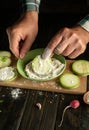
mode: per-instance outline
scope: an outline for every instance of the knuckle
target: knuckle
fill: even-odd
[[[79,39],[76,33],[74,31],[72,34],[72,37],[75,37],[78,42],[79,40]]]
[[[84,47],[85,48],[81,48],[81,53],[83,53],[84,52],[86,48]]]
[[[64,27],[63,30],[63,32],[68,32],[70,29],[66,27]]]
[[[11,51],[13,51],[13,47],[10,45],[9,47]]]

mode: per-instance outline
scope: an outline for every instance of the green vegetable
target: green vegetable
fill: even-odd
[[[11,63],[11,53],[8,51],[0,51],[0,68],[2,68],[10,65]]]
[[[11,53],[8,51],[0,51],[0,57],[4,56],[9,57],[11,57]]]
[[[32,62],[32,68],[34,72],[40,75],[42,75],[49,74],[51,71],[52,62],[51,58],[43,59],[42,60],[41,55],[39,55],[35,57]]]
[[[71,73],[66,73],[64,74],[59,77],[59,81],[62,86],[63,87],[69,89],[73,88],[77,88],[79,86],[80,82],[80,80],[78,76]]]
[[[13,68],[14,75],[11,79],[5,80],[8,81],[12,81],[16,79],[18,75],[17,69],[15,68]]]
[[[74,61],[72,65],[72,69],[74,73],[79,74],[77,75],[85,76],[89,75],[89,61],[85,60],[76,60],[78,61]]]
[[[3,103],[4,101],[5,100],[0,100],[0,103]]]
[[[1,56],[0,59],[0,68],[8,66],[11,64],[11,59],[10,58],[5,56]]]
[[[0,71],[0,81],[11,81],[17,78],[18,74],[16,68],[10,67],[3,67],[5,68],[1,68]]]

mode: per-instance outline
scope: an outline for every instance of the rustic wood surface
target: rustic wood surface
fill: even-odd
[[[87,76],[79,76],[80,82],[79,86],[75,87],[77,88],[71,89],[66,89],[61,86],[58,82],[58,79],[59,77],[53,80],[52,80],[45,82],[38,82],[29,80],[23,77],[18,73],[18,77],[14,80],[10,82],[5,82],[1,81],[0,84],[0,86],[6,86],[13,87],[24,88],[36,90],[40,90],[53,92],[57,92],[61,93],[60,92],[64,93],[73,94],[82,94],[86,92],[87,90]],[[71,64],[72,64],[74,60],[66,60],[66,68],[64,72],[65,73],[69,73],[69,72],[73,73],[73,71],[71,69]],[[12,58],[12,65],[10,65],[16,67],[17,65],[17,61],[15,61],[15,58]]]
[[[3,112],[0,112],[0,130],[58,130],[62,129],[63,130],[67,129],[76,130],[88,130],[89,128],[89,105],[85,104],[83,101],[83,95],[76,95],[57,93],[46,92],[42,91],[30,90],[22,89],[20,90],[21,92],[18,97],[18,98],[15,99],[11,94],[12,90],[14,90],[17,88],[12,88],[0,87],[0,99],[4,100],[3,101],[3,103],[0,103],[0,110]],[[64,108],[74,99],[76,99],[80,101],[80,105],[79,108],[76,109],[70,108],[65,112],[65,114],[62,126],[59,129],[59,126]],[[39,103],[41,104],[41,109],[38,108],[36,104]]]

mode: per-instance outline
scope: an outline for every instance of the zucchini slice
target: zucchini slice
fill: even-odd
[[[5,67],[0,69],[0,81],[11,81],[17,78],[18,73],[17,72],[16,68],[9,66],[10,67]]]
[[[5,56],[1,56],[0,59],[0,68],[2,68],[10,65],[11,63],[11,58]]]
[[[51,58],[43,59],[42,60],[41,55],[39,55],[35,57],[32,62],[32,67],[33,71],[39,75],[43,75],[48,74],[51,72],[51,68],[53,67],[51,67],[52,65],[51,66],[52,62]]]
[[[11,53],[8,51],[0,51],[0,57],[4,56],[9,57],[11,57]]]
[[[89,61],[85,60],[77,60],[73,62],[72,67],[73,72],[77,74],[82,76],[86,76],[89,75]]]
[[[79,85],[80,84],[80,80],[78,76],[74,74],[70,73],[66,73],[64,74],[59,77],[59,81],[62,86],[63,87],[69,89],[73,88],[77,88]]]

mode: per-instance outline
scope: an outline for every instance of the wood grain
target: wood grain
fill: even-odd
[[[7,82],[0,82],[0,86],[16,87],[21,88],[31,89],[36,90],[40,90],[54,92],[64,93],[73,94],[82,94],[86,92],[87,90],[87,77],[81,77],[80,75],[79,79],[80,77],[80,84],[77,88],[71,89],[66,89],[61,86],[57,81],[58,81],[58,78],[56,78],[56,79],[45,82],[42,82],[32,81],[24,78],[19,74],[17,78],[13,81]],[[67,65],[65,70],[64,73],[68,72],[72,72],[71,69],[71,65],[73,61],[74,60],[67,60]],[[15,58],[12,58],[12,66],[16,66],[16,64],[17,62]]]

